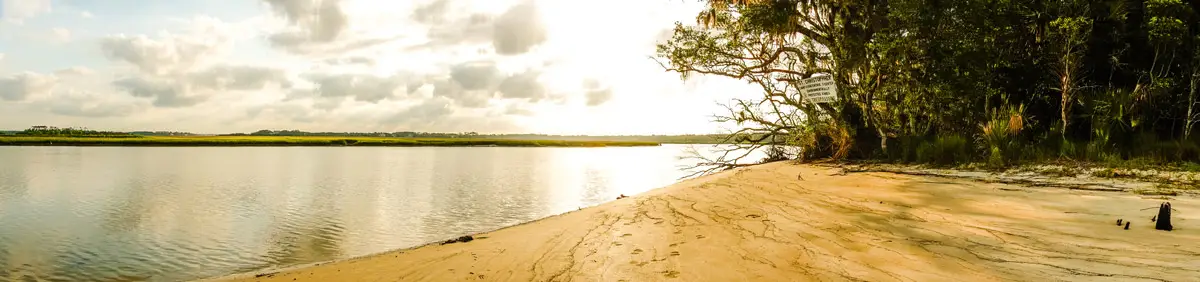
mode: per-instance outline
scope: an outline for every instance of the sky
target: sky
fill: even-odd
[[[163,130],[208,133],[248,132],[263,129],[294,129],[308,131],[387,131],[577,134],[665,134],[716,133],[729,126],[712,123],[711,115],[722,110],[718,103],[756,92],[749,84],[726,78],[695,76],[684,81],[675,73],[665,72],[652,58],[657,43],[667,39],[675,22],[693,23],[700,1],[605,0],[168,0],[0,0],[0,129],[21,129],[36,125],[117,130]]]

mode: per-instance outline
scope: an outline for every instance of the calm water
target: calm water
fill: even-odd
[[[173,148],[95,147],[0,147],[0,281],[121,281],[136,280],[169,281],[196,279],[270,267],[292,265],[364,255],[507,226],[609,201],[619,194],[633,194],[670,184],[685,174],[679,170],[683,144],[658,147],[628,148],[390,148],[258,147],[236,148],[213,147]]]

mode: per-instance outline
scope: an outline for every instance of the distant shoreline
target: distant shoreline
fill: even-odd
[[[156,136],[134,137],[67,137],[5,136],[0,138],[0,146],[60,146],[69,147],[73,146],[146,147],[627,147],[660,146],[660,142],[624,141],[590,141],[542,140],[518,140],[470,138],[414,138],[392,137],[334,137],[234,136],[194,136],[178,137]]]

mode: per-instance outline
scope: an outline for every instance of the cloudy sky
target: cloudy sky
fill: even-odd
[[[82,126],[116,130],[171,130],[210,133],[243,132],[261,129],[297,129],[311,131],[428,131],[447,132],[584,134],[709,133],[720,129],[707,118],[720,109],[714,103],[755,91],[744,83],[717,78],[694,78],[685,82],[677,74],[665,72],[649,57],[676,21],[691,22],[699,8],[697,1],[603,0],[63,0],[0,0],[0,129],[22,129],[32,125]]]

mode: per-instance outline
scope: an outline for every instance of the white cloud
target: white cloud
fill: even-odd
[[[24,72],[19,74],[0,77],[0,100],[11,101],[23,101],[29,98],[48,95],[54,89],[58,82],[58,78],[52,75],[46,75],[30,72]]]
[[[58,76],[83,76],[90,75],[95,73],[95,71],[86,67],[76,66],[77,67],[72,67],[64,69],[57,70],[53,73]]]
[[[494,17],[486,14],[470,14],[472,15],[451,20],[440,19],[428,21],[427,39],[428,41],[424,47],[437,47],[450,45],[486,43],[490,41],[494,30]],[[419,17],[433,17],[429,15],[424,15]],[[438,10],[430,11],[431,13]]]
[[[493,37],[493,45],[497,53],[507,55],[514,55],[529,52],[531,48],[546,41],[546,31],[541,22],[538,10],[533,1],[527,1],[513,7],[500,16],[496,21]]]
[[[3,61],[5,57],[5,54],[4,53],[0,53],[0,61]]]
[[[594,79],[586,79],[584,82],[584,87],[586,95],[586,105],[591,106],[597,106],[605,103],[612,99],[613,91],[611,87],[602,86],[600,82]]]
[[[411,15],[412,19],[420,23],[428,24],[441,22],[445,20],[445,15],[450,9],[451,0],[434,0],[417,7],[412,11]]]
[[[281,0],[261,0],[268,5],[275,14],[283,18],[287,24],[284,28],[273,31],[266,39],[274,46],[298,54],[310,54],[343,53],[368,48],[395,41],[403,37],[394,34],[390,35],[377,33],[354,33],[351,29],[351,16],[345,10],[343,0],[307,0],[303,1]]]
[[[498,93],[505,94],[500,98],[512,98],[537,100],[545,97],[545,90],[536,80],[538,75],[533,71],[507,76],[500,70],[495,61],[470,61],[455,65],[450,68],[448,76],[431,78],[434,96],[450,98],[456,105],[467,108],[483,108],[489,106]]]
[[[81,11],[80,13],[80,17],[87,19],[91,19],[94,18],[94,14],[88,11]]]
[[[437,97],[449,98],[458,106],[469,108],[482,108],[488,106],[488,103],[494,95],[494,91],[487,89],[479,89],[473,90],[465,89],[462,85],[452,78],[448,78],[433,83],[434,87],[434,96]]]
[[[453,67],[450,71],[450,77],[465,90],[485,90],[493,88],[498,85],[501,73],[494,62],[486,61],[474,61],[460,64]]]
[[[124,117],[141,112],[146,108],[144,104],[134,102],[122,101],[110,98],[110,95],[104,95],[96,92],[73,90],[57,91],[51,99],[44,100],[42,104],[51,112],[59,115],[90,118],[113,117]]]
[[[526,72],[515,74],[508,77],[502,81],[498,89],[504,98],[528,99],[535,102],[546,97],[546,92],[545,88],[538,79],[541,74],[535,71],[526,71]]]
[[[282,45],[295,45],[310,42],[330,42],[338,38],[346,28],[348,23],[347,15],[343,11],[338,0],[316,0],[302,1],[280,0],[263,0],[268,4],[278,13],[285,17],[295,29],[285,32],[275,34],[270,37],[274,43]]]
[[[325,60],[325,64],[336,65],[359,65],[372,66],[376,65],[376,60],[372,58],[361,56],[352,56],[354,57],[334,58]]]
[[[6,20],[18,24],[22,24],[25,19],[33,18],[39,15],[51,12],[52,10],[51,0],[5,0],[0,2],[0,19]]]
[[[219,39],[208,40],[168,34],[159,39],[153,39],[143,35],[129,36],[122,34],[110,36],[101,39],[100,47],[108,58],[129,63],[150,74],[164,74],[168,72],[186,70],[207,57],[213,55],[221,46],[224,42]]]
[[[164,32],[154,38],[144,35],[131,35],[119,34],[106,36],[100,40],[100,49],[109,59],[125,62],[137,67],[145,73],[156,75],[185,71],[216,56],[230,47],[233,28],[228,24],[217,19],[205,17],[198,17],[187,22],[187,26],[183,33],[179,34]]]
[[[399,112],[386,121],[392,123],[415,123],[436,121],[441,118],[451,115],[453,111],[450,100],[442,97],[436,97],[427,100],[417,105],[412,106]]]
[[[355,101],[375,103],[385,100],[398,98],[407,93],[403,91],[408,79],[400,74],[388,76],[378,76],[367,74],[358,74],[344,73],[342,74],[309,74],[304,77],[317,87],[310,90],[294,92],[292,98],[303,98],[310,97],[324,99],[328,107],[335,107],[348,97],[353,97]]]
[[[528,109],[524,104],[518,103],[510,103],[506,108],[504,114],[508,115],[525,116],[533,116],[536,114],[532,110]]]
[[[286,88],[291,86],[285,71],[269,67],[253,66],[242,66],[220,65],[204,70],[187,74],[185,78],[186,83],[197,89],[216,90],[259,90],[274,84]]]
[[[50,30],[55,42],[62,43],[66,43],[71,41],[72,35],[70,31],[64,28],[54,28]]]
[[[174,108],[192,106],[207,100],[207,96],[193,94],[189,85],[174,83],[170,80],[137,76],[119,79],[112,83],[117,88],[127,92],[134,97],[145,98],[151,98],[154,106],[161,107]]]
[[[429,48],[440,49],[448,46],[489,44],[493,52],[502,55],[517,55],[526,53],[549,39],[537,2],[527,0],[508,7],[504,12],[498,15],[481,12],[475,12],[463,9],[456,0],[434,0],[418,7],[411,13],[410,18],[417,23],[425,25],[427,41],[415,49]]]
[[[270,86],[275,85],[285,88],[292,86],[283,70],[266,67],[250,66],[218,65],[207,69],[179,75],[167,76],[141,75],[121,78],[113,81],[112,85],[118,89],[138,98],[150,98],[156,107],[176,108],[193,106],[209,100],[214,95],[231,91],[248,91],[261,90]]]

